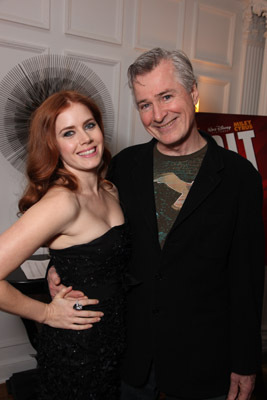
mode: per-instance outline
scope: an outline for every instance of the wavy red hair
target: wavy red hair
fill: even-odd
[[[90,98],[75,91],[60,91],[47,98],[33,114],[30,126],[28,147],[27,170],[28,184],[24,193],[19,202],[19,207],[20,213],[23,213],[34,204],[40,200],[49,189],[54,186],[63,186],[74,191],[78,190],[79,184],[78,179],[69,171],[64,166],[60,158],[60,155],[56,144],[55,125],[58,115],[73,103],[80,103],[86,106],[92,113],[104,136],[104,129],[101,112],[98,107]],[[104,174],[111,159],[111,154],[105,146],[101,165],[98,170],[98,178],[100,183],[104,178]]]

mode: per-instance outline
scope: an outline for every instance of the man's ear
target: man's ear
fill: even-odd
[[[199,99],[199,94],[196,84],[194,84],[191,91],[191,95],[193,102],[194,105],[196,105]]]

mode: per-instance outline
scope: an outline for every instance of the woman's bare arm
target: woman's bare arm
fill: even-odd
[[[78,209],[72,196],[63,191],[59,191],[45,197],[32,207],[14,224],[0,236],[0,309],[7,312],[48,324],[51,326],[72,329],[87,329],[102,316],[102,312],[80,311],[74,310],[73,306],[75,302],[73,299],[67,299],[66,296],[71,290],[71,288],[62,289],[49,305],[28,297],[24,295],[5,281],[5,278],[41,246],[55,236],[67,229],[77,216]],[[84,305],[93,304],[89,299],[83,298],[80,302]]]

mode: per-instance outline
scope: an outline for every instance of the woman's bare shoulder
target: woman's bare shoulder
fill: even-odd
[[[75,201],[77,200],[77,196],[75,192],[63,186],[52,186],[43,197],[44,198],[59,198],[64,201]]]
[[[68,189],[63,187],[59,187],[55,186],[55,187],[50,188],[40,201],[40,205],[47,207],[52,207],[55,213],[59,212],[60,214],[63,213],[67,216],[71,217],[72,215],[75,216],[80,209],[80,205],[76,193]]]

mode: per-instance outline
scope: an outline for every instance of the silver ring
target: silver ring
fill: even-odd
[[[81,304],[77,301],[76,302],[73,307],[73,309],[78,310],[82,310],[83,309],[83,305]]]

